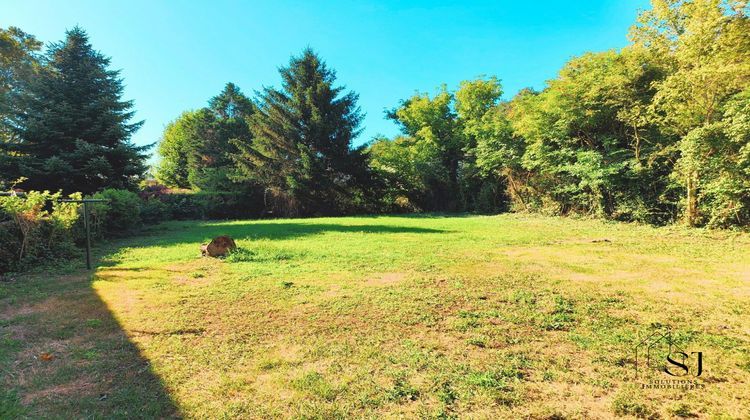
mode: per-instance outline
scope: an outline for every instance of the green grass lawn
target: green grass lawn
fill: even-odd
[[[750,418],[750,235],[509,214],[491,217],[366,217],[220,222],[173,222],[160,225],[140,236],[107,245],[95,273],[37,274],[0,284],[0,417],[164,417],[219,418],[288,416],[306,418],[356,417],[605,418],[616,416]],[[635,346],[644,335],[657,325],[670,326],[681,348],[704,354],[700,390],[641,390],[642,381],[634,378]],[[200,257],[199,244],[221,234],[233,235],[241,249],[225,260]],[[664,373],[651,372],[652,378],[669,379]]]

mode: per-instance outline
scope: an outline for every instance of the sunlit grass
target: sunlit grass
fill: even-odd
[[[89,286],[112,315],[112,321],[90,321],[84,317],[70,329],[70,341],[107,326],[123,329],[163,388],[152,397],[165,403],[152,407],[163,414],[174,408],[186,417],[270,417],[403,416],[550,417],[672,416],[683,415],[744,417],[748,412],[750,397],[750,261],[750,238],[746,234],[652,227],[569,219],[507,215],[490,217],[376,217],[220,222],[173,222],[156,227],[146,235],[121,242],[102,262]],[[689,347],[705,353],[704,390],[689,392],[641,391],[632,377],[632,350],[639,336],[653,324],[670,325]],[[68,396],[27,397],[60,383],[42,378],[19,385],[12,377],[5,379],[30,417],[52,407],[76,415],[79,404],[104,390],[117,393],[117,382],[79,389]],[[5,301],[23,305],[75,298],[76,288],[57,294],[54,280],[26,279],[42,291],[31,295],[20,285],[8,286]],[[92,366],[110,355],[98,347],[96,337],[89,348],[58,351],[95,374],[106,375],[111,364]],[[224,260],[200,258],[199,244],[222,233],[233,236],[241,250]],[[24,359],[23,343],[1,355],[10,365]],[[13,315],[10,309],[3,325],[30,327],[26,315]],[[53,320],[55,315],[42,311],[42,319]],[[15,340],[12,328],[5,339]]]

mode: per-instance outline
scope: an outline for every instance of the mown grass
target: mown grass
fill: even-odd
[[[371,217],[221,222],[170,222],[154,228],[147,235],[111,244],[93,275],[34,275],[0,285],[0,366],[4,374],[0,417],[168,417],[217,418],[286,416],[304,418],[354,417],[607,418],[614,416],[750,418],[750,235],[738,233],[664,228],[536,216],[504,215],[489,217]],[[681,345],[704,353],[703,389],[691,391],[641,390],[633,376],[634,346],[653,325],[670,325]],[[199,244],[222,233],[234,236],[241,250],[223,260],[200,258]]]

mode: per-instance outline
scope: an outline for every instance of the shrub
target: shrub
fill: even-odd
[[[174,219],[239,219],[256,218],[262,215],[264,205],[262,196],[251,191],[247,193],[221,192],[172,193],[159,195],[158,199],[167,206],[169,212]]]
[[[73,241],[73,228],[79,216],[80,205],[76,203],[60,203],[61,193],[56,193],[31,191],[24,197],[15,195],[0,197],[0,273],[18,270],[46,259],[55,259],[71,257],[76,252]],[[71,194],[70,198],[80,199],[81,194]]]
[[[99,223],[103,224],[103,230],[110,234],[119,235],[132,231],[141,224],[141,201],[137,194],[127,190],[111,189],[106,189],[92,196],[96,199],[104,199],[109,201],[106,203],[97,203],[93,208]]]
[[[171,218],[171,210],[167,204],[157,198],[152,198],[148,199],[144,199],[141,206],[141,217],[144,223],[148,223],[152,224],[167,220]]]

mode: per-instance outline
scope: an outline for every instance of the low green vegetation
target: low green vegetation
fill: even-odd
[[[534,216],[504,215],[500,216],[460,216],[362,217],[214,222],[170,222],[150,227],[143,236],[122,239],[100,250],[101,259],[93,275],[78,272],[33,274],[0,284],[0,390],[0,416],[125,418],[179,415],[192,418],[268,417],[291,416],[303,418],[420,416],[425,417],[608,418],[614,416],[744,418],[750,413],[750,333],[749,238],[748,234]],[[633,369],[635,345],[654,325],[669,325],[684,347],[704,354],[703,390],[641,390]],[[225,259],[200,258],[199,244],[222,233],[236,238],[239,250]]]

